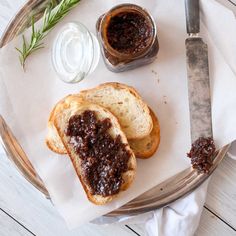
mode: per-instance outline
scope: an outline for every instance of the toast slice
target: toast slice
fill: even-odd
[[[132,150],[137,158],[146,159],[151,157],[155,153],[158,148],[160,141],[160,126],[157,118],[154,112],[150,109],[150,113],[152,118],[153,124],[153,128],[150,134],[142,139],[138,139],[130,140],[128,141]]]
[[[117,117],[122,129],[126,135],[127,139],[140,139],[150,134],[153,127],[153,124],[149,109],[147,105],[135,89],[129,86],[119,83],[111,82],[113,83],[108,83],[102,84],[92,89],[86,90],[80,92],[80,96],[86,101],[100,105],[106,108],[110,111]]]
[[[106,204],[112,200],[122,191],[126,190],[130,186],[134,179],[136,171],[136,160],[134,154],[130,148],[125,135],[122,130],[115,116],[110,112],[106,109],[98,105],[94,104],[85,103],[81,104],[78,103],[68,107],[66,104],[56,116],[53,123],[73,164],[75,170],[77,174],[89,200],[95,204],[100,205]],[[109,118],[111,122],[112,126],[108,131],[110,135],[114,138],[119,135],[123,144],[125,144],[125,148],[130,154],[129,158],[127,163],[128,167],[126,172],[122,173],[121,178],[123,180],[118,193],[111,195],[107,196],[103,196],[98,194],[93,194],[91,188],[87,183],[83,174],[83,169],[81,168],[82,160],[77,151],[76,152],[72,142],[70,142],[70,137],[66,135],[65,131],[67,128],[69,120],[72,116],[81,114],[86,111],[94,111],[98,120],[103,120]]]

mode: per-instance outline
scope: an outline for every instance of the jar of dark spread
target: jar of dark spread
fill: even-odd
[[[142,8],[133,4],[123,4],[115,7],[100,17],[97,22],[97,32],[99,43],[100,41],[103,58],[108,69],[114,72],[120,72],[138,67],[153,62],[158,52],[159,48],[155,23],[150,14]]]

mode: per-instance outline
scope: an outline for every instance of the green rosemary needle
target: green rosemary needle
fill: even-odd
[[[48,33],[62,18],[66,16],[69,11],[77,5],[80,1],[81,0],[63,0],[57,5],[57,1],[53,0],[51,0],[50,4],[48,6],[45,10],[43,17],[43,24],[41,28],[39,29],[35,29],[35,20],[33,15],[32,20],[32,30],[31,35],[30,42],[27,41],[24,35],[22,37],[23,42],[22,47],[22,49],[16,48],[16,49],[20,54],[19,59],[22,66],[24,69],[26,60],[30,54],[31,54],[35,51],[40,49],[43,48],[43,43],[42,41]]]

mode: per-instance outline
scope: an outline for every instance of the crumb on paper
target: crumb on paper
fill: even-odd
[[[167,104],[166,98],[168,97],[165,95],[163,95],[164,104]]]
[[[158,74],[155,70],[151,70],[152,73],[156,75]]]
[[[152,69],[151,71],[152,75],[153,73],[154,75],[157,79],[157,83],[161,82],[160,81],[159,77],[158,79],[158,75],[157,71],[156,71]]]

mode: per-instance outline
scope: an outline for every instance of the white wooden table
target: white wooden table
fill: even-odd
[[[66,227],[65,223],[51,203],[20,175],[7,158],[2,149],[0,147],[0,236],[29,236],[33,235],[42,236],[57,236],[100,235],[104,236],[113,235],[121,236],[142,235],[146,235],[145,229],[143,225],[125,225],[99,226],[91,224],[87,224],[80,228],[70,232]],[[202,215],[199,227],[195,235],[200,236],[211,236],[218,235],[227,236],[236,235],[236,162],[226,157],[213,175],[210,182],[208,191],[207,200]],[[0,0],[0,35],[9,21],[17,10],[26,0]],[[225,0],[218,0],[229,6]],[[236,12],[236,6],[233,10]]]

